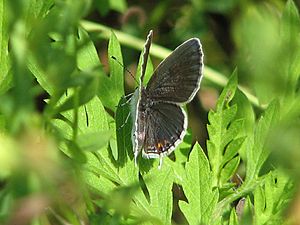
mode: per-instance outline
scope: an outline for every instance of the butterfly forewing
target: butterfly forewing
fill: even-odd
[[[192,100],[199,88],[202,76],[203,60],[203,55],[201,45],[199,39],[193,38],[178,46],[164,61],[162,61],[159,65],[152,76],[146,88],[148,96],[152,99],[156,101],[163,101],[175,103],[186,103]]]

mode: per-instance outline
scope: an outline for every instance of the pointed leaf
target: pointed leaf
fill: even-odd
[[[218,198],[218,191],[215,189],[213,189],[212,182],[212,173],[210,169],[209,163],[199,144],[195,144],[195,145],[190,155],[189,161],[186,164],[186,179],[182,183],[183,188],[186,198],[187,196],[188,203],[183,201],[179,201],[179,206],[189,223],[190,224],[209,224],[212,217],[213,210],[216,205]]]
[[[280,224],[284,223],[284,219],[281,216],[281,212],[286,209],[288,203],[292,196],[292,190],[294,186],[290,178],[280,170],[275,170],[277,171],[270,172],[266,178],[265,185],[257,187],[254,193],[254,201],[255,223],[253,224]]]
[[[254,136],[249,140],[249,145],[250,149],[247,152],[248,159],[247,163],[246,176],[245,182],[248,182],[258,177],[261,167],[268,157],[270,153],[268,149],[265,149],[265,144],[271,129],[279,119],[279,103],[276,101],[272,101],[259,120],[254,132]]]
[[[229,80],[228,81],[227,85],[226,85],[218,99],[217,104],[216,110],[218,111],[222,109],[223,109],[224,106],[230,102],[235,94],[235,93],[237,86],[237,70],[235,70],[232,74]]]
[[[149,211],[151,210],[151,216],[155,217],[160,220],[161,224],[171,224],[172,211],[173,205],[172,189],[173,181],[173,173],[170,167],[165,165],[160,169],[156,166],[152,167],[152,169],[145,175],[142,177],[145,179],[145,183],[148,189],[149,193],[150,200]]]
[[[229,161],[224,167],[221,172],[221,181],[224,183],[228,181],[229,181],[229,180],[234,174],[237,169],[240,162],[240,157],[238,156],[234,158]]]
[[[238,220],[234,207],[231,211],[230,215],[229,224],[230,225],[238,225],[239,223],[238,224]]]
[[[100,84],[98,93],[99,97],[105,106],[109,108],[115,112],[118,103],[120,99],[124,94],[124,80],[123,67],[119,64],[123,64],[123,60],[120,45],[115,34],[112,32],[109,42],[108,51],[108,58],[110,69],[110,77],[104,76],[104,75],[100,77]],[[112,58],[113,56],[116,60]]]
[[[0,95],[8,90],[11,86],[12,76],[10,72],[9,74],[10,66],[10,59],[8,49],[9,38],[8,25],[8,17],[9,9],[8,11],[7,1],[3,0],[1,0],[0,3]]]
[[[121,98],[121,99],[118,105],[116,113],[116,134],[117,138],[118,154],[118,159],[119,165],[123,165],[126,159],[126,155],[128,154],[132,156],[131,131],[132,125],[132,121],[129,108],[129,104],[125,102],[128,101],[124,98]]]
[[[96,48],[90,38],[88,34],[84,29],[79,27],[78,31],[79,35],[79,43],[80,47],[77,53],[77,64],[79,69],[82,70],[90,70],[101,65],[100,62],[97,52]]]
[[[245,138],[240,138],[239,135],[243,132],[244,126],[244,119],[235,119],[238,111],[237,105],[229,105],[230,101],[234,98],[237,86],[237,74],[235,70],[228,83],[222,92],[218,100],[216,112],[210,111],[208,117],[209,123],[210,123],[207,127],[209,138],[207,142],[207,147],[208,155],[213,175],[213,186],[221,186],[225,183],[222,182],[229,180],[228,179],[227,175],[232,174],[233,171],[228,172],[228,168],[226,168],[226,171],[222,172],[224,165],[228,163],[239,151]],[[229,168],[233,169],[233,164],[229,164]],[[234,168],[239,165],[234,164]],[[221,176],[226,174],[226,176],[222,178]],[[239,163],[239,160],[234,162]]]

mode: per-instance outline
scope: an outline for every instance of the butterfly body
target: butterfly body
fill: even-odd
[[[143,158],[161,158],[171,153],[183,139],[187,128],[187,117],[182,105],[191,101],[199,89],[200,83],[202,77],[203,61],[203,55],[199,39],[194,38],[187,41],[175,49],[173,53],[160,63],[150,79],[146,87],[143,85],[143,81],[152,37],[152,31],[149,32],[145,46],[141,71],[140,84],[134,93],[131,102],[131,114],[133,119],[132,140],[134,154],[136,159],[141,150]]]

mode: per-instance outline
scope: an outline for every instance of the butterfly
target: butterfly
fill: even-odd
[[[131,99],[130,108],[133,124],[131,135],[135,161],[137,164],[137,158],[141,150],[143,158],[160,158],[160,167],[162,163],[162,158],[170,154],[182,141],[186,133],[187,125],[187,116],[182,106],[192,100],[199,89],[201,80],[203,76],[203,53],[201,44],[199,38],[192,38],[186,41],[179,46],[165,59],[160,63],[153,73],[147,85],[143,85],[146,67],[153,35],[152,29],[148,35],[145,43],[142,57],[141,70],[141,75],[139,81],[139,86],[135,91]]]

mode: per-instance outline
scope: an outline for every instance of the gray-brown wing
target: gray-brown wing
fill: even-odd
[[[182,140],[185,134],[187,126],[187,118],[182,108],[176,104],[160,102],[156,102],[149,110],[146,115],[145,140],[143,148],[143,157],[148,158],[156,158],[170,154]]]
[[[163,61],[159,65],[152,76],[147,86],[146,90],[150,98],[155,101],[162,101],[178,103],[186,103],[192,100],[199,88],[201,79],[203,74],[203,54],[200,41],[196,38],[192,38],[179,46]]]

